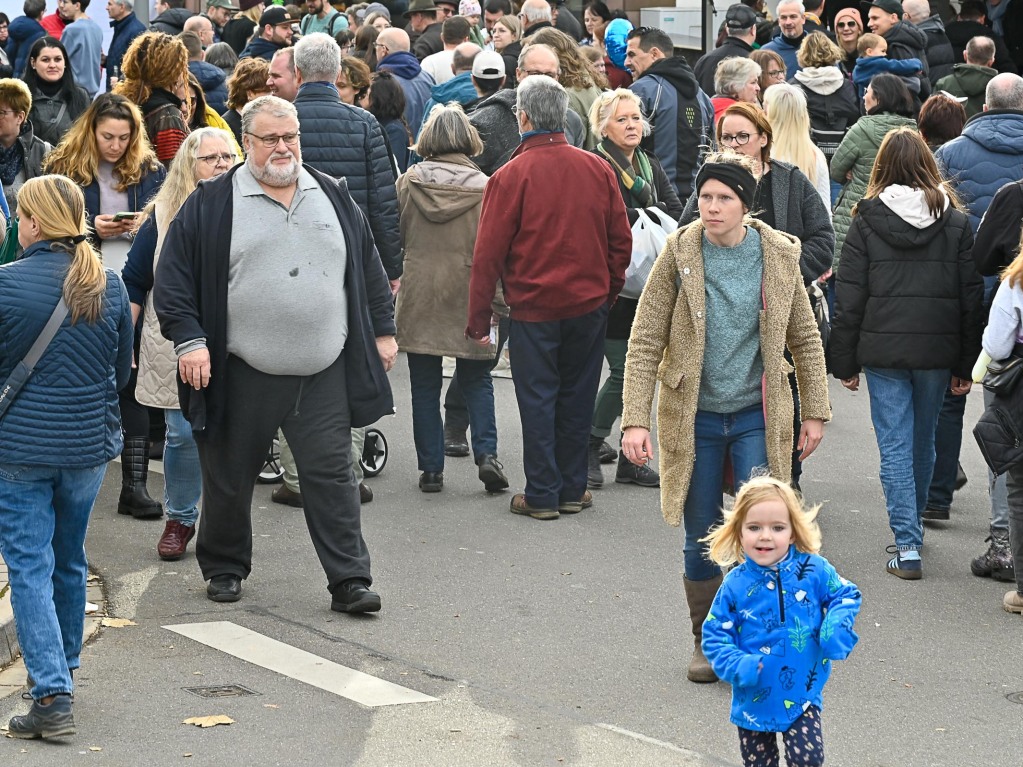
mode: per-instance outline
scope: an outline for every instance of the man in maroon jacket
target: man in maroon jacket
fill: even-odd
[[[550,77],[534,74],[521,81],[516,96],[521,143],[509,162],[493,175],[486,186],[472,268],[467,336],[484,343],[491,332],[491,304],[499,278],[511,313],[509,341],[513,376],[522,424],[526,491],[513,497],[510,511],[540,519],[557,519],[560,513],[576,513],[593,504],[586,486],[586,444],[603,358],[603,342],[608,310],[619,294],[631,258],[632,236],[622,197],[610,167],[596,156],[568,145],[564,134],[568,97],[563,87]]]

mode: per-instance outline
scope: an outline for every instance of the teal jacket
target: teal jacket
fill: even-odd
[[[819,555],[800,552],[792,545],[786,557],[774,567],[762,567],[748,560],[727,573],[703,625],[702,648],[717,676],[733,686],[731,721],[737,726],[755,731],[784,732],[811,705],[822,708],[822,689],[830,674],[831,661],[846,659],[859,639],[852,627],[861,605],[861,594],[855,585],[841,577],[829,562]]]

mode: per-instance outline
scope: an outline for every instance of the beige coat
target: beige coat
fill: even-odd
[[[484,188],[488,179],[465,155],[444,155],[415,165],[397,180],[401,244],[404,254],[404,269],[396,306],[397,341],[400,350],[420,354],[482,360],[494,358],[496,346],[482,347],[465,337],[468,309],[470,275]]]
[[[661,382],[657,416],[660,460],[662,513],[668,524],[679,526],[695,459],[694,432],[706,334],[704,274],[702,248],[703,225],[698,221],[670,236],[653,269],[639,303],[630,339],[626,364],[622,427],[650,427],[650,416],[656,381]],[[793,437],[793,401],[787,377],[793,368],[782,356],[787,345],[794,359],[801,406],[801,419],[831,420],[823,349],[799,270],[800,244],[796,238],[773,229],[754,219],[746,223],[760,231],[763,248],[763,291],[766,308],[760,312],[760,341],[764,370],[767,455],[772,476],[786,481],[790,478]]]
[[[144,307],[136,390],[136,399],[140,404],[165,409],[180,409],[177,385],[178,365],[173,343],[162,335],[153,302],[153,290],[147,295]],[[155,274],[165,235],[172,219],[160,205],[154,211],[158,232],[158,237],[153,262],[153,270]]]

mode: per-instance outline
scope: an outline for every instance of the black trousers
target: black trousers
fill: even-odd
[[[563,503],[580,501],[586,491],[587,449],[593,410],[601,373],[608,308],[603,306],[587,314],[566,320],[539,322],[510,321],[511,362],[514,384],[522,427],[524,472],[526,476],[525,498],[533,508],[552,509]]]
[[[346,579],[359,578],[371,582],[369,553],[361,532],[361,505],[351,461],[350,420],[343,355],[322,372],[309,376],[278,376],[259,372],[235,356],[229,357],[222,385],[227,386],[227,410],[219,432],[210,439],[198,441],[203,483],[203,511],[199,522],[196,555],[205,580],[224,573],[246,578],[251,570],[252,544],[251,505],[254,484],[277,428],[282,429],[295,457],[304,503],[304,511],[309,533],[332,590]]]

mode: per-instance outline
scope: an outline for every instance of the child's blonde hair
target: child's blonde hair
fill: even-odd
[[[1010,287],[1014,288],[1019,287],[1023,279],[1023,234],[1021,234],[1021,239],[1017,250],[1017,254],[1013,260],[1001,273],[1000,278],[1009,282]]]
[[[821,545],[821,533],[815,520],[820,507],[805,508],[793,490],[789,485],[769,476],[752,478],[738,491],[732,511],[725,511],[723,523],[713,529],[702,541],[709,544],[708,557],[720,566],[728,566],[745,561],[746,556],[741,544],[742,526],[750,509],[760,503],[780,499],[788,509],[794,542],[798,550],[807,553],[818,553]]]
[[[880,45],[885,42],[884,38],[879,35],[871,33],[866,33],[861,35],[857,42],[857,50],[860,56],[864,56],[868,50],[876,49]]]

